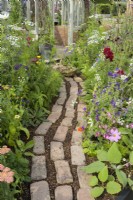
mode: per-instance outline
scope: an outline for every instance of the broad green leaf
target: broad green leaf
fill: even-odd
[[[109,175],[108,177],[108,181],[114,181],[115,179],[116,178],[112,175]]]
[[[117,146],[117,143],[113,143],[108,152],[108,158],[109,162],[117,164],[119,164],[122,158],[121,152],[119,150]]]
[[[98,160],[103,161],[108,161],[108,155],[106,151],[102,150],[98,150],[97,152],[97,156]]]
[[[133,165],[133,150],[130,154],[129,159],[130,164]]]
[[[98,178],[96,176],[92,176],[89,183],[90,186],[96,186],[98,183]]]
[[[108,178],[108,167],[106,166],[99,172],[98,177],[101,182],[105,182]]]
[[[23,127],[19,127],[20,129],[20,130],[24,131],[27,137],[28,140],[30,135],[30,134],[28,129]]]
[[[124,188],[127,184],[127,177],[125,173],[123,171],[116,169],[116,175],[118,179],[118,180],[123,186]]]
[[[133,179],[132,181],[129,177],[128,179],[128,183],[129,185],[132,189],[133,191]]]
[[[109,194],[116,194],[120,192],[121,190],[121,185],[118,183],[114,181],[111,181],[107,183],[106,189]]]
[[[26,150],[32,148],[34,145],[34,141],[32,140],[27,143],[26,144],[24,148]]]
[[[104,191],[104,188],[102,187],[95,187],[91,189],[91,195],[95,198],[96,198],[100,196],[101,196]]]
[[[94,173],[99,172],[104,168],[105,164],[103,162],[97,161],[93,163],[92,163],[89,165],[84,167],[83,170],[87,173]]]

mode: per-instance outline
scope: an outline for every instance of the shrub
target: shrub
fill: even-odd
[[[110,14],[111,12],[111,5],[109,4],[98,4],[97,7],[97,13],[100,14]]]

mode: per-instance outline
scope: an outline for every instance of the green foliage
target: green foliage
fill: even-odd
[[[99,172],[98,177],[101,182],[106,182],[108,178],[108,167],[106,166]]]
[[[85,172],[87,173],[91,173],[100,172],[105,166],[105,164],[103,162],[97,161],[95,162],[94,162],[89,165],[84,167]]]
[[[10,23],[13,24],[18,24],[22,23],[22,12],[21,1],[17,0],[10,0],[11,11],[10,14]]]
[[[123,171],[116,169],[116,175],[119,181],[123,186],[124,188],[127,184],[127,177],[125,173]]]
[[[89,185],[93,187],[94,186],[98,185],[98,178],[96,176],[92,176],[90,180]]]
[[[113,143],[111,147],[108,152],[108,159],[110,163],[112,163],[119,164],[121,161],[122,156],[120,151],[119,151],[118,147],[116,143]]]
[[[114,181],[110,181],[109,183],[108,181],[106,188],[108,193],[112,195],[115,194],[119,193],[121,190],[121,185],[118,183]]]
[[[97,4],[97,8],[96,6],[97,10],[97,13],[100,14],[110,14],[111,12],[111,5],[109,4]]]
[[[91,189],[91,195],[95,198],[96,198],[100,196],[102,196],[100,195],[104,192],[104,188],[102,187],[93,187],[95,188]]]
[[[129,161],[132,166],[133,164],[133,150],[130,154]]]

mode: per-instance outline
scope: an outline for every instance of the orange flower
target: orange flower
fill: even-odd
[[[84,127],[79,127],[76,129],[80,132],[84,131]]]

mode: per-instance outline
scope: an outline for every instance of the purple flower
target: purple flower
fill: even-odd
[[[119,76],[118,75],[117,73],[108,72],[108,76],[113,77],[111,78],[115,78]]]
[[[111,101],[112,102],[110,102],[113,107],[116,107],[116,104],[113,98]]]
[[[85,107],[82,109],[85,111],[88,109]]]
[[[82,92],[81,88],[79,91],[78,89],[78,94],[79,96]]]
[[[19,70],[21,68],[22,64],[18,64],[14,66],[15,71],[16,70]]]

